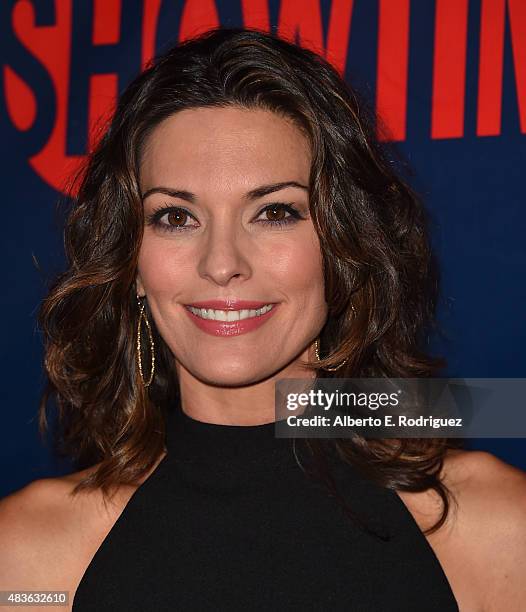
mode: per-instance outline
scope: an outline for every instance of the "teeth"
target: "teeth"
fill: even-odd
[[[257,310],[236,310],[232,311],[209,309],[193,308],[195,307],[188,306],[188,308],[192,313],[205,319],[230,322],[260,316],[271,310],[273,306],[271,303]]]

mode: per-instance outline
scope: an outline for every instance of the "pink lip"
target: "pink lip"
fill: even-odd
[[[234,298],[230,299],[217,299],[188,304],[186,305],[196,308],[208,308],[222,310],[258,309],[268,304],[272,304],[272,302],[249,301],[245,300],[238,300]]]
[[[204,319],[194,314],[185,306],[185,310],[188,314],[190,318],[196,325],[200,329],[206,333],[215,336],[233,336],[238,335],[252,331],[263,325],[274,313],[279,304],[274,304],[273,308],[263,315],[232,322]],[[198,304],[206,304],[206,306],[190,305],[199,308],[209,308],[225,310],[256,309],[266,305],[265,303],[255,302],[245,302],[241,301],[235,302],[236,308],[232,307],[228,308],[224,306],[224,302],[219,301],[222,306],[210,306],[211,303],[218,304],[218,301],[203,302]],[[245,304],[257,304],[257,306],[248,306]]]

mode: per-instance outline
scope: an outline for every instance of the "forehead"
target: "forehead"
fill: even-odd
[[[296,180],[308,181],[311,155],[308,139],[293,122],[267,110],[251,110],[234,107],[220,108],[199,108],[180,111],[160,123],[150,134],[146,141],[141,159],[140,172],[141,185],[144,190],[158,184],[184,182],[183,187],[188,188],[204,181],[216,187],[243,187],[267,181]]]

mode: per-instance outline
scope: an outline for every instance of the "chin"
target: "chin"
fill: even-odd
[[[239,387],[258,383],[272,375],[274,373],[264,371],[256,366],[250,367],[245,364],[235,368],[231,363],[229,368],[201,368],[191,373],[203,382],[210,385],[224,387]]]

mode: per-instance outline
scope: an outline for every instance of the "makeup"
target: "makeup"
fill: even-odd
[[[202,303],[195,305],[185,305],[184,307],[190,318],[199,329],[211,335],[218,336],[229,336],[238,335],[256,330],[269,320],[277,309],[280,304],[247,302],[236,302],[234,306],[218,308],[211,308],[208,301],[206,304],[208,308],[203,309]],[[261,315],[256,313],[261,311]]]

